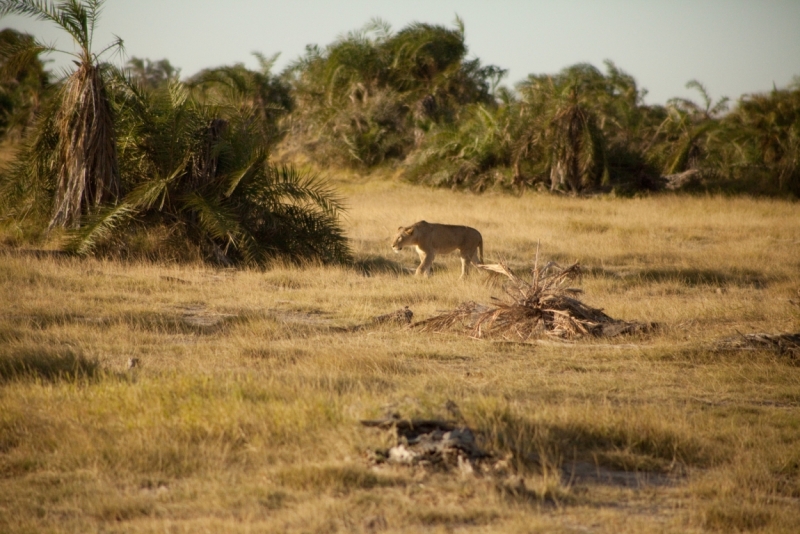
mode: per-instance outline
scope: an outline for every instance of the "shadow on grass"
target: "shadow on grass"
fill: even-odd
[[[276,475],[281,484],[295,489],[317,491],[333,490],[341,494],[346,494],[354,490],[371,490],[377,488],[403,486],[408,482],[401,476],[394,476],[373,471],[361,466],[351,465],[344,466],[322,465],[304,465],[280,470]]]
[[[649,283],[676,282],[689,287],[709,286],[718,287],[749,287],[757,289],[764,289],[767,285],[767,278],[757,271],[748,269],[729,272],[711,269],[682,269],[660,268],[631,271],[608,269],[600,267],[590,267],[582,269],[585,274],[597,277],[622,280],[629,282],[642,284]]]
[[[248,315],[228,314],[208,312],[204,310],[179,312],[137,311],[129,311],[103,316],[88,316],[80,313],[62,312],[53,312],[41,310],[31,314],[9,318],[19,324],[35,330],[44,330],[77,324],[105,329],[117,325],[125,325],[136,330],[160,334],[175,335],[193,334],[204,335],[216,334],[224,331],[231,326],[246,323],[252,319],[259,319]],[[0,330],[0,341],[8,334]]]
[[[93,379],[98,377],[100,373],[100,364],[96,361],[90,360],[68,349],[38,348],[0,349],[0,384],[17,380],[41,380],[54,382],[62,380],[71,381],[78,379]]]
[[[120,321],[132,328],[159,334],[176,335],[194,334],[207,335],[223,333],[230,327],[237,324],[244,324],[255,318],[243,315],[202,312],[186,312],[177,314],[171,313],[145,311],[147,312],[131,312],[124,314]]]
[[[721,362],[740,365],[751,364],[757,360],[761,364],[787,365],[794,367],[800,366],[800,333],[790,334],[743,334],[739,334],[719,339],[709,346],[688,348],[667,348],[657,349],[651,352],[651,356],[654,360],[681,364],[687,368],[702,365],[713,365]]]
[[[632,487],[641,487],[647,485],[666,485],[685,474],[689,467],[704,468],[715,464],[723,453],[702,439],[678,429],[646,420],[630,421],[623,418],[596,424],[589,421],[554,423],[533,420],[507,412],[491,414],[479,426],[487,429],[480,433],[486,441],[489,449],[501,454],[510,454],[518,469],[547,471],[558,470],[565,481]]]
[[[404,274],[406,270],[401,263],[390,260],[382,256],[369,256],[364,258],[358,259],[353,264],[354,268],[358,273],[368,277],[378,274],[391,274],[400,275]]]

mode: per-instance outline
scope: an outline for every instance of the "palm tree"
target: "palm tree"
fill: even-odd
[[[427,141],[411,156],[411,177],[437,185],[464,186],[480,190],[490,184],[523,187],[546,181],[552,188],[576,193],[610,183],[612,172],[617,172],[622,180],[630,181],[649,171],[632,142],[651,122],[642,104],[643,92],[638,89],[635,80],[607,60],[607,76],[588,64],[579,64],[565,69],[556,75],[532,75],[517,87],[517,97],[506,90],[494,91],[496,100],[492,105],[476,104],[461,106],[459,120],[452,124],[438,125],[432,129]]]
[[[390,26],[376,18],[360,30],[347,33],[325,48],[308,47],[305,56],[291,65],[287,71],[297,103],[292,119],[293,133],[317,159],[358,166],[369,166],[382,162],[387,155],[403,155],[410,144],[406,130],[405,117],[407,113],[401,94],[389,82],[390,57],[384,44],[391,35]]]
[[[668,115],[656,133],[664,136],[667,142],[661,144],[664,161],[663,173],[668,175],[698,168],[703,157],[709,154],[709,146],[719,123],[717,119],[728,107],[728,97],[723,97],[714,103],[705,86],[696,80],[690,80],[685,87],[699,91],[702,102],[702,106],[689,99],[679,98],[671,99],[667,104]]]
[[[68,248],[78,253],[126,251],[137,235],[161,228],[163,235],[172,236],[170,249],[195,247],[207,259],[225,265],[262,265],[278,256],[297,261],[348,262],[350,257],[347,241],[337,220],[343,208],[341,200],[319,178],[302,174],[292,168],[271,166],[252,110],[237,108],[216,108],[191,98],[190,89],[180,82],[173,82],[167,90],[152,91],[120,76],[114,83],[115,106],[117,110],[121,168],[125,193],[117,204],[106,206],[87,218],[81,228],[73,232]]]
[[[132,76],[151,89],[157,89],[168,84],[169,82],[178,80],[180,77],[180,69],[173,67],[170,62],[166,59],[155,61],[133,57],[127,61],[126,68]]]
[[[318,155],[356,165],[372,166],[389,159],[403,159],[435,125],[455,122],[464,106],[473,103],[492,104],[491,84],[505,72],[493,66],[482,67],[477,60],[467,61],[463,24],[459,19],[454,30],[435,25],[415,23],[394,34],[385,22],[374,20],[361,30],[347,34],[325,48],[309,47],[305,56],[291,66],[288,72],[298,103],[293,119],[296,133],[306,138],[308,147],[314,147]]]
[[[771,182],[771,188],[783,192],[789,191],[800,195],[800,77],[786,89],[774,89],[770,93],[746,95],[742,97],[730,114],[723,118],[722,123],[730,133],[730,145],[737,147],[735,165],[740,175],[744,169],[748,174],[764,174],[767,182]]]
[[[12,29],[5,29],[0,32],[0,138],[12,134],[19,138],[24,137],[39,111],[45,94],[50,85],[48,74],[38,56],[40,52],[36,47],[32,36],[18,32]]]
[[[271,72],[279,54],[267,57],[257,52],[253,54],[259,63],[259,70],[250,70],[240,63],[235,65],[203,70],[190,80],[189,86],[196,89],[195,94],[205,102],[231,105],[253,113],[257,120],[263,141],[270,147],[278,143],[286,133],[286,129],[280,121],[295,108],[288,83]]]
[[[78,46],[78,51],[74,53],[76,68],[63,82],[58,93],[55,106],[48,110],[53,115],[42,118],[41,127],[49,131],[40,131],[36,138],[44,144],[35,145],[24,153],[36,162],[28,162],[32,167],[47,174],[37,178],[52,185],[54,198],[49,226],[79,227],[82,216],[107,201],[114,202],[121,191],[114,134],[114,123],[106,85],[107,66],[100,61],[100,55],[111,49],[121,49],[123,43],[118,39],[97,55],[92,50],[92,37],[104,0],[66,0],[57,4],[43,1],[29,0],[0,0],[0,16],[10,14],[25,15],[53,23],[69,34]],[[48,51],[53,49],[36,43],[37,49]],[[54,150],[52,154],[47,152],[48,140]]]
[[[167,86],[149,87],[142,78],[101,63],[91,51],[91,36],[102,2],[68,0],[56,5],[30,0],[0,0],[0,13],[23,13],[54,21],[78,41],[77,70],[64,81],[61,90],[41,116],[10,172],[0,176],[0,210],[18,224],[30,214],[43,215],[43,205],[54,206],[48,215],[49,225],[39,218],[29,225],[35,229],[63,225],[68,227],[66,248],[72,252],[175,259],[198,256],[180,252],[191,249],[220,264],[261,265],[278,256],[297,261],[345,262],[351,260],[347,240],[339,224],[343,201],[322,181],[293,169],[269,165],[269,145],[260,129],[257,106],[228,101],[216,105],[193,98],[190,88],[174,79]],[[153,255],[136,243],[158,241]]]
[[[606,155],[606,141],[599,119],[605,102],[607,86],[605,77],[591,65],[579,64],[564,70],[556,76],[531,76],[517,87],[521,97],[519,116],[513,160],[515,180],[519,181],[522,161],[526,159],[538,160],[549,176],[551,190],[567,190],[574,193],[599,185],[608,179],[608,169]]]
[[[602,132],[598,126],[596,116],[588,107],[579,100],[577,89],[573,87],[562,103],[557,107],[550,123],[550,136],[552,145],[551,186],[553,190],[566,188],[574,193],[599,185],[608,171],[605,159],[605,139]]]

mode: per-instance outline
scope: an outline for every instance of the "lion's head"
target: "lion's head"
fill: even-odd
[[[419,246],[422,242],[426,240],[426,236],[430,233],[430,224],[423,220],[406,227],[399,227],[398,232],[392,243],[392,247],[395,252],[398,252],[406,246]]]
[[[398,232],[392,243],[392,248],[397,254],[402,250],[404,246],[413,245],[414,227],[402,227],[402,226],[398,228]]]

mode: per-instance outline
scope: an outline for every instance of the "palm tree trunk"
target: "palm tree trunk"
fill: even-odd
[[[116,201],[120,191],[120,184],[111,107],[97,66],[84,61],[66,83],[63,94],[63,102],[57,121],[59,132],[59,165],[57,177],[55,202],[50,227],[59,226],[77,227],[80,223],[80,217],[107,200]]]

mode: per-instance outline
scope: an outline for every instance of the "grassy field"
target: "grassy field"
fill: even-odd
[[[800,362],[797,355],[765,350],[716,350],[720,339],[741,334],[800,332],[800,210],[796,203],[742,198],[682,197],[573,199],[542,194],[479,196],[358,179],[337,185],[350,206],[345,224],[356,258],[355,267],[275,266],[267,271],[217,270],[200,265],[125,264],[3,248],[0,258],[0,532],[727,532],[738,531],[795,532],[800,522]],[[458,255],[438,258],[429,280],[408,275],[418,262],[411,250],[395,255],[388,245],[398,226],[421,220],[471,225],[483,232],[486,262],[502,260],[520,273],[532,266],[538,245],[542,260],[583,266],[582,300],[617,319],[659,323],[654,333],[619,338],[521,343],[472,339],[458,332],[432,333],[391,325],[350,329],[407,305],[419,321],[468,301],[488,304],[503,291],[478,272],[461,282]],[[480,444],[502,467],[486,473],[374,464],[371,452],[392,445],[391,435],[359,423],[392,412],[410,418],[453,418],[453,402]],[[138,358],[139,366],[127,370],[129,358]]]

